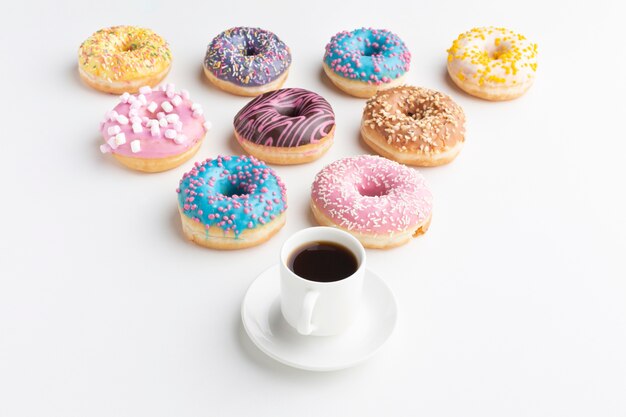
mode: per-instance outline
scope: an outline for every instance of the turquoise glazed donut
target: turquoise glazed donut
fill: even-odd
[[[341,89],[353,95],[360,97],[369,97],[379,90],[389,88],[401,84],[404,76],[410,66],[411,54],[402,40],[395,34],[387,30],[362,28],[348,32],[344,31],[335,35],[326,46],[323,63],[324,69],[331,80]]]
[[[285,186],[279,177],[261,161],[249,156],[219,156],[214,159],[197,162],[192,170],[184,175],[177,190],[179,207],[184,233],[187,238],[202,246],[220,249],[237,249],[256,245],[268,239],[284,225],[287,206]]]

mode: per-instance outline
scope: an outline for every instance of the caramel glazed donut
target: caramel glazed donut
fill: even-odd
[[[445,164],[453,160],[461,150],[465,139],[465,116],[461,107],[445,94],[425,88],[409,86],[403,86],[381,91],[367,101],[363,114],[361,126],[361,133],[364,140],[371,148],[381,155],[401,163],[418,166],[436,166]]]
[[[332,146],[335,127],[335,115],[329,103],[321,96],[308,90],[297,88],[289,88],[265,93],[255,98],[237,113],[234,119],[235,136],[242,147],[249,153],[266,162],[283,165],[310,162],[322,156]]]

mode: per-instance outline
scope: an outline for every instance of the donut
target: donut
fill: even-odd
[[[335,117],[331,106],[324,98],[313,92],[299,88],[288,88],[265,93],[255,98],[240,110],[234,118],[234,126],[235,136],[244,150],[265,162],[282,165],[309,162],[321,157],[332,145],[335,128]]]
[[[338,88],[351,95],[367,99],[380,90],[402,84],[405,73],[409,70],[411,55],[403,41],[395,34],[387,30],[361,28],[349,32],[345,31],[334,35],[326,46],[323,61],[323,68],[328,77]]]
[[[177,189],[179,208],[184,235],[196,244],[213,249],[238,249],[254,246],[264,242],[276,233],[285,223],[287,206],[285,186],[276,173],[254,157],[244,156],[220,156],[195,163],[194,168],[183,176]]]
[[[280,88],[286,80],[291,62],[291,55],[289,47],[273,33],[264,29],[248,27],[236,27],[224,31],[214,38],[208,46],[204,62],[204,72],[206,76],[215,86],[230,93],[245,96],[254,96]]]
[[[378,154],[401,163],[418,166],[438,166],[452,161],[463,148],[465,133],[465,116],[462,108],[448,96],[440,92],[424,88],[411,86],[401,86],[381,91],[367,101],[362,117],[361,134],[365,142]]]
[[[491,27],[484,27],[472,29],[460,35],[448,50],[447,68],[450,77],[459,88],[472,95],[484,99],[496,101],[514,99],[524,94],[533,84],[537,67],[537,45],[529,41],[522,35],[505,28]]]
[[[432,209],[432,195],[423,178],[417,171],[395,162],[378,156],[364,155],[337,160],[324,168],[315,177],[311,191],[311,208],[315,218],[320,225],[337,227],[355,236],[365,247],[384,249],[395,247],[407,243],[410,239],[426,232],[430,224]]]
[[[104,142],[100,147],[102,153],[111,154],[121,163],[130,168],[145,172],[160,172],[176,167],[191,158],[198,150],[206,133],[212,125],[204,119],[202,107],[190,100],[189,93],[185,90],[178,92],[173,84],[167,84],[155,90],[148,86],[141,87],[138,94],[124,93],[115,107],[106,113],[105,120],[99,125]]]
[[[168,44],[164,39],[151,30],[130,26],[115,26],[97,31],[81,44],[78,52],[79,72],[81,79],[91,87],[104,92],[118,94],[126,92],[135,93],[143,86],[156,86],[169,73],[172,57]]]

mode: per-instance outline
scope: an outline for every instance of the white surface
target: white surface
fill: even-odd
[[[261,273],[247,291],[242,304],[242,319],[244,328],[255,345],[269,356],[284,364],[297,368],[315,371],[330,371],[348,368],[366,360],[376,353],[390,337],[395,327],[397,319],[397,305],[393,294],[383,279],[369,270],[365,270],[363,296],[356,319],[348,330],[338,335],[325,337],[303,336],[283,318],[280,305],[280,274],[279,265],[274,265]]]
[[[0,416],[349,416],[414,415],[431,416],[624,416],[626,412],[626,275],[624,263],[626,236],[624,187],[626,56],[623,52],[623,10],[598,0],[581,6],[575,2],[387,2],[381,7],[353,7],[337,1],[300,4],[268,0],[256,6],[173,1],[6,3],[0,15],[2,154],[1,175],[3,198],[0,232]],[[398,327],[387,345],[371,360],[347,371],[319,374],[295,370],[274,362],[251,344],[241,327],[240,306],[247,287],[260,272],[277,262],[280,245],[292,232],[313,225],[308,209],[308,188],[317,170],[337,158],[369,151],[359,140],[358,125],[364,101],[341,94],[324,79],[320,66],[324,45],[335,32],[363,25],[391,28],[405,39],[414,57],[408,81],[450,93],[467,111],[467,146],[450,166],[422,170],[433,189],[435,204],[432,228],[425,236],[393,251],[368,251],[369,267],[386,278],[398,299]],[[215,34],[232,25],[261,25],[278,33],[293,49],[293,67],[286,85],[316,89],[333,104],[338,120],[335,144],[322,160],[307,165],[277,169],[287,183],[290,205],[286,227],[264,246],[238,252],[214,252],[187,243],[181,235],[174,189],[191,162],[164,174],[144,175],[126,170],[99,153],[98,122],[116,99],[84,87],[77,77],[76,54],[79,44],[96,29],[115,24],[136,24],[154,28],[171,43],[175,63],[167,80],[189,89],[214,125],[197,158],[240,151],[232,136],[232,117],[248,100],[219,92],[202,81],[201,64],[206,45]],[[492,103],[474,99],[455,89],[445,76],[446,49],[461,31],[490,23],[517,29],[540,44],[539,78],[525,97],[512,102]]]

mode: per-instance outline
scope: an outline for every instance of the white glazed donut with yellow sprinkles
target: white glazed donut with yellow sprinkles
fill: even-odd
[[[484,99],[496,101],[514,99],[524,94],[533,84],[537,67],[537,45],[531,42],[522,35],[505,28],[497,27],[483,27],[473,29],[460,35],[453,43],[448,52],[447,68],[450,76],[458,87],[470,94]]]

